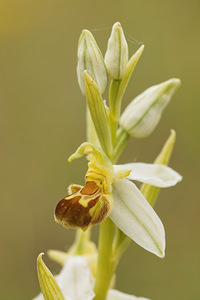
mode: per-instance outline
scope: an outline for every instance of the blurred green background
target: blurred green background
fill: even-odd
[[[0,91],[1,107],[0,111],[1,155],[0,248],[0,300],[21,300],[30,299],[39,292],[36,270],[36,258],[39,253],[52,249],[66,250],[73,241],[74,230],[66,230],[54,222],[53,213],[56,203],[66,195],[69,183],[83,184],[86,163],[84,159],[68,164],[67,159],[85,138],[85,100],[78,87],[76,76],[76,53],[78,39],[82,29],[86,28],[92,31],[104,54],[113,22],[120,21],[125,31],[131,55],[143,42],[146,46],[142,57],[136,69],[124,99],[123,106],[127,105],[130,100],[149,86],[174,77],[181,77],[182,85],[165,111],[160,125],[150,137],[142,140],[133,140],[121,158],[120,162],[137,161],[153,162],[173,127],[177,133],[177,141],[171,162],[172,166],[184,176],[183,182],[171,189],[162,190],[155,208],[165,226],[167,238],[166,258],[162,260],[147,252],[133,242],[120,263],[117,274],[117,288],[123,291],[147,297],[153,300],[200,300],[200,233],[199,168],[200,167],[199,144],[200,95],[199,91],[200,47],[199,33],[200,21],[200,0],[183,1],[179,0],[121,1],[13,0],[0,0]],[[43,258],[55,274],[60,268],[46,257]],[[95,227],[93,236],[96,241],[98,229]]]

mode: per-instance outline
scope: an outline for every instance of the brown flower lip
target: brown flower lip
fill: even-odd
[[[102,191],[94,181],[87,181],[84,187],[74,185],[70,186],[70,191],[74,193],[62,199],[57,205],[55,211],[55,218],[56,222],[62,225],[67,228],[80,228],[86,230],[90,225],[94,225],[99,223],[103,221],[110,212],[111,206],[109,200],[102,192]]]

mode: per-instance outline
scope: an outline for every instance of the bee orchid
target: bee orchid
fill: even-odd
[[[131,180],[135,180],[149,184],[154,186],[163,188],[173,186],[182,179],[181,175],[167,166],[159,164],[133,163],[118,165],[113,165],[104,152],[93,145],[89,143],[83,143],[69,159],[69,162],[86,154],[89,161],[88,166],[88,170],[85,177],[85,186],[70,185],[69,190],[71,194],[60,201],[57,205],[55,212],[55,220],[65,227],[80,228],[86,230],[90,225],[94,225],[99,223],[109,216],[118,228],[139,245],[160,257],[164,257],[165,253],[165,233],[163,225],[161,221],[151,206],[137,187]]]

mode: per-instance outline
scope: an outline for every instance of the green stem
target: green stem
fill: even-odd
[[[116,144],[114,148],[113,159],[112,158],[113,163],[116,163],[120,156],[127,144],[129,140],[130,136],[126,131],[121,128],[119,128],[118,131],[117,135]]]
[[[114,273],[118,264],[119,260],[124,252],[127,248],[131,240],[117,228],[116,229],[115,242],[114,239],[114,225],[108,217],[100,226],[99,246],[98,257],[98,261],[97,274],[94,292],[96,296],[95,296],[94,300],[105,300]],[[115,162],[123,150],[129,138],[129,136],[124,130],[120,130],[117,140],[116,152],[114,152],[115,156],[113,162]]]
[[[98,259],[99,257],[98,263],[97,274],[95,286],[94,291],[96,296],[95,296],[94,300],[105,300],[110,284],[115,268],[116,268],[115,263],[112,258],[112,249],[113,241],[114,229],[114,225],[110,218],[107,218],[100,226],[99,244]]]
[[[100,226],[99,246],[98,251],[98,259],[97,274],[95,286],[94,291],[96,296],[95,296],[94,300],[105,300],[107,295],[108,290],[110,286],[113,275],[115,271],[120,258],[123,253],[127,248],[130,242],[128,238],[120,231],[116,227],[116,231],[115,242],[114,239],[114,225],[108,217]],[[110,88],[110,127],[114,151],[113,152],[112,162],[115,163],[121,154],[125,147],[129,139],[129,134],[122,129],[119,129],[117,135],[117,131],[120,114],[121,104],[121,99],[118,98],[118,89],[120,85],[120,81],[112,81]]]
[[[98,259],[97,274],[95,286],[94,291],[96,296],[95,296],[94,300],[106,300],[107,293],[114,273],[116,269],[118,263],[122,255],[125,251],[130,243],[130,239],[122,232],[117,228],[116,229],[115,241],[114,238],[114,225],[111,220],[108,218],[101,224],[100,229],[99,243],[98,254]],[[109,125],[111,134],[113,150],[112,157],[112,163],[116,163],[119,157],[127,144],[130,137],[128,133],[121,128],[119,130],[118,127],[121,109],[121,103],[123,95],[130,77],[131,72],[129,72],[125,81],[117,80],[112,80],[110,85],[109,96],[110,110],[109,121]]]

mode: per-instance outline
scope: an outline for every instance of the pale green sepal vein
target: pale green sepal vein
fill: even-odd
[[[161,164],[168,165],[174,146],[176,138],[176,132],[173,130],[172,129],[169,137],[165,143],[161,151],[157,157],[154,162],[156,164]],[[141,187],[141,189],[140,189],[142,193],[150,204],[152,206],[154,206],[159,194],[160,190],[160,188],[147,184],[144,183]]]
[[[112,145],[111,136],[108,119],[104,103],[101,94],[97,85],[93,80],[88,74],[87,71],[84,72],[85,80],[86,93],[87,101],[90,112],[99,140],[101,144],[102,148],[109,158],[112,154]]]
[[[42,293],[45,300],[66,300],[63,295],[54,277],[47,267],[46,266],[43,261],[42,258],[43,253],[40,253],[37,259],[37,269],[39,282],[41,290]]]

